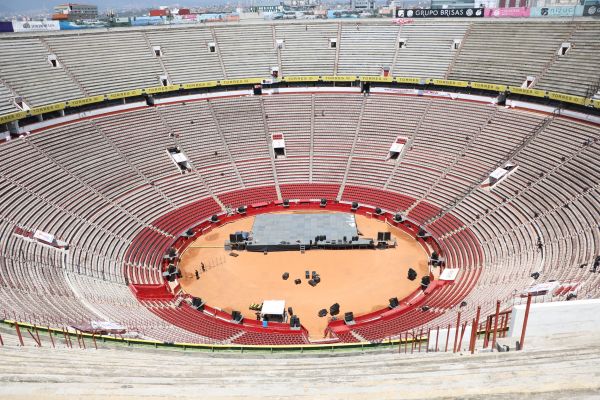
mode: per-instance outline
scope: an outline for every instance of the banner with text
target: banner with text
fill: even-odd
[[[530,15],[530,8],[526,7],[511,7],[509,8],[485,8],[484,15],[487,18],[507,18],[518,17],[516,18],[529,17]]]
[[[530,12],[530,16],[536,18],[569,17],[575,17],[582,16],[584,11],[584,6],[565,6],[543,7],[532,7]]]
[[[60,26],[59,21],[12,21],[13,29],[14,32],[27,32],[50,31],[56,31],[60,30]]]
[[[584,16],[591,16],[600,17],[600,4],[596,5],[588,5],[584,6],[583,15]]]
[[[396,9],[396,18],[459,18],[484,17],[484,8],[458,8],[456,9]]]

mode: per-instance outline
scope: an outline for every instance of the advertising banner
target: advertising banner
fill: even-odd
[[[516,18],[529,17],[531,9],[527,7],[511,7],[509,8],[485,8],[484,15],[487,18],[505,18],[518,17]]]
[[[14,32],[27,32],[50,31],[56,31],[60,30],[60,26],[59,21],[13,21],[12,24]]]
[[[12,22],[8,21],[0,21],[0,32],[13,32],[13,26]]]
[[[143,17],[133,17],[130,22],[132,26],[141,26],[156,25],[160,25],[165,24],[165,20],[161,17],[160,16],[152,17],[151,16],[147,17],[145,16],[141,16]]]
[[[556,6],[552,7],[532,7],[530,10],[530,17],[541,18],[566,17],[581,16],[583,15],[584,7],[582,6]]]
[[[85,29],[102,28],[106,28],[108,25],[105,23],[99,21],[93,22],[86,22],[64,21],[59,21],[60,30],[68,30]]]
[[[593,16],[600,17],[600,4],[596,5],[588,5],[584,6],[583,12],[583,16]]]
[[[396,9],[396,18],[463,18],[484,17],[484,8],[458,8],[456,9]]]

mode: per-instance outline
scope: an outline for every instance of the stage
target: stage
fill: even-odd
[[[329,249],[373,248],[374,244],[372,238],[360,238],[354,214],[348,213],[303,213],[301,214],[262,214],[255,217],[251,232],[252,239],[245,244],[245,249],[249,251],[283,251],[304,249],[308,250],[316,248]]]

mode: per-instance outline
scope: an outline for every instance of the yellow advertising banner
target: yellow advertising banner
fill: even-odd
[[[202,82],[198,82],[188,83],[182,85],[183,89],[194,89],[212,87],[216,87],[218,83],[217,81],[206,81]]]
[[[291,82],[314,82],[319,80],[319,76],[284,76],[282,81]]]
[[[360,81],[369,82],[391,82],[393,81],[393,77],[389,76],[386,77],[382,76],[361,76],[359,77]]]
[[[332,82],[352,82],[357,80],[357,76],[321,76],[321,80],[327,82],[327,81]]]
[[[546,93],[544,90],[534,89],[529,89],[512,86],[509,86],[509,91],[512,93],[526,95],[538,97],[545,97]]]
[[[13,121],[21,119],[26,117],[27,116],[27,112],[23,111],[19,111],[21,112],[18,112],[0,116],[0,124],[4,124]]]
[[[142,89],[135,89],[133,90],[124,91],[118,92],[110,93],[107,95],[107,99],[111,100],[129,97],[140,96],[144,93]]]
[[[507,90],[507,86],[505,85],[493,84],[478,82],[471,82],[471,87],[473,88],[492,91],[503,92]]]
[[[258,84],[262,83],[263,79],[261,78],[247,78],[243,79],[231,79],[218,81],[220,85],[239,85],[254,84]]]
[[[451,80],[437,79],[431,79],[430,82],[436,85],[446,86],[461,87],[467,87],[469,82],[465,81]]]
[[[395,77],[395,81],[398,83],[417,84],[422,84],[423,79],[422,78],[414,77]]]
[[[56,103],[48,105],[33,108],[27,113],[30,115],[38,115],[50,112],[52,112],[64,109],[66,106],[66,102],[62,102],[60,103]]]
[[[178,83],[177,85],[173,85],[163,86],[153,87],[144,89],[145,93],[150,94],[162,93],[174,91],[179,90],[181,86]]]
[[[97,95],[99,96],[94,96],[90,97],[71,100],[67,101],[67,106],[72,107],[77,107],[89,104],[98,103],[104,101],[105,98],[104,95]]]
[[[571,95],[560,93],[554,92],[550,92],[549,91],[548,96],[550,99],[562,101],[570,103],[585,105],[586,101],[586,98],[578,96]]]

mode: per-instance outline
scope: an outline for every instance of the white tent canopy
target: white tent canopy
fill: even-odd
[[[264,300],[261,311],[261,316],[270,315],[284,316],[285,310],[285,300]]]

